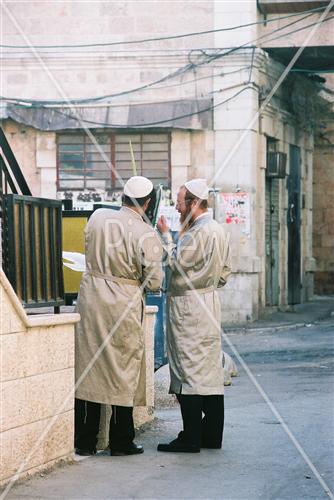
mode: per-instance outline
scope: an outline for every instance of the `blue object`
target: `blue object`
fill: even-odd
[[[154,334],[154,365],[155,371],[163,365],[167,364],[166,345],[165,339],[166,311],[166,295],[163,291],[160,295],[156,294],[148,293],[146,295],[146,305],[158,306],[159,309],[156,318]]]
[[[158,312],[156,318],[154,336],[154,365],[155,371],[161,367],[168,363],[166,348],[166,322],[167,300],[167,295],[164,290],[160,294],[156,294],[148,292],[146,294],[146,305],[154,305],[158,306]],[[168,276],[169,272],[166,266],[164,270],[163,290],[167,289]],[[171,233],[174,243],[177,244],[178,238],[178,232],[172,230]]]

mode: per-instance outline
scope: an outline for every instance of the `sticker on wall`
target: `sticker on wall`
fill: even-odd
[[[227,224],[236,224],[240,226],[242,233],[249,237],[250,235],[250,194],[246,192],[239,192],[237,193],[220,193],[219,198],[219,203],[220,221]]]

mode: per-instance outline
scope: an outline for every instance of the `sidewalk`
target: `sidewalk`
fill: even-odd
[[[313,300],[302,304],[291,306],[291,310],[285,311],[279,311],[268,313],[263,317],[256,321],[237,325],[229,324],[224,325],[224,331],[227,333],[246,331],[266,330],[270,329],[275,330],[281,330],[306,326],[313,324],[320,320],[327,318],[333,313],[334,316],[334,296],[315,296]]]
[[[252,380],[239,365],[240,376],[233,379],[233,385],[225,390],[226,413],[223,450],[203,450],[198,454],[159,453],[156,449],[158,442],[167,442],[176,436],[182,425],[178,407],[156,410],[156,420],[136,437],[136,442],[144,444],[145,454],[133,457],[119,457],[101,456],[89,457],[73,464],[36,477],[12,489],[6,500],[50,500],[157,499],[288,500],[322,500],[329,499],[322,486],[288,436],[285,427],[289,429],[313,464],[320,478],[333,489],[333,447],[331,431],[333,423],[333,348],[334,316],[307,327],[293,327],[288,331],[255,330],[234,332],[230,338],[256,380],[284,420],[284,426],[276,417]],[[316,319],[331,308],[325,306],[307,320]]]
[[[334,315],[334,296],[315,296],[313,300],[305,303],[292,306],[290,310],[284,311],[269,312],[263,317],[253,322],[249,322],[242,324],[224,324],[224,331],[228,332],[261,329],[259,330],[269,329],[285,329],[293,326],[297,327],[315,323],[315,322],[330,316],[332,311]],[[47,308],[39,308],[27,309],[28,313],[32,315],[39,314],[54,314],[54,308],[51,307]],[[60,313],[71,313],[75,311],[75,306],[60,306]]]

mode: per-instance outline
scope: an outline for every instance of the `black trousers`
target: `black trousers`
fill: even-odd
[[[101,407],[100,403],[96,403],[77,399],[75,399],[75,447],[87,450],[96,450],[96,446],[98,438],[100,419]],[[110,449],[120,450],[129,446],[133,441],[135,434],[133,418],[133,408],[113,405],[109,431],[109,443]]]
[[[224,418],[224,395],[210,395],[206,396],[196,395],[185,395],[181,394],[176,396],[180,404],[183,423],[183,428],[182,439],[187,443],[197,447],[204,446],[221,447],[223,438]]]

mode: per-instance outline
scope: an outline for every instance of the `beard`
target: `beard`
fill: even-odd
[[[182,228],[183,231],[187,229],[192,223],[193,222],[193,218],[191,214],[191,207],[189,207],[184,213],[180,214],[180,221]]]

